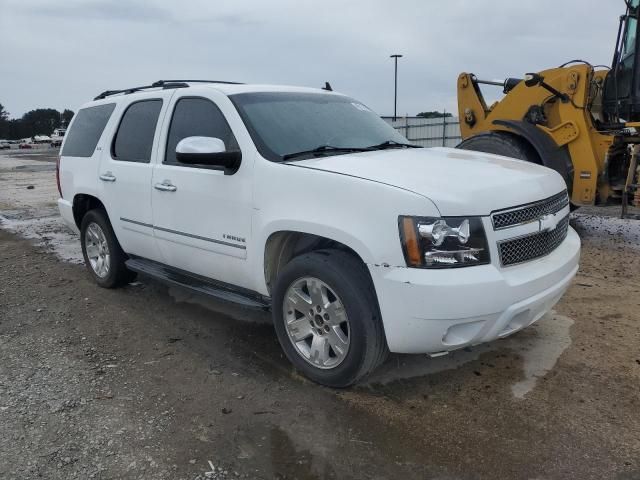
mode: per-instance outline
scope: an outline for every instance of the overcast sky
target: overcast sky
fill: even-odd
[[[398,113],[412,115],[424,110],[456,109],[456,78],[461,71],[470,71],[482,78],[502,78],[553,67],[577,57],[605,65],[611,63],[619,16],[624,10],[624,0],[309,0],[181,0],[177,1],[91,0],[0,0],[0,101],[14,118],[38,107],[74,110],[103,90],[129,87],[169,78],[199,78],[321,87],[328,80],[335,90],[356,97],[381,114],[393,113],[393,64],[389,54],[404,54],[399,63]]]

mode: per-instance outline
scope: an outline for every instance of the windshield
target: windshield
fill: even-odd
[[[348,149],[367,148],[387,142],[406,144],[407,140],[366,106],[348,97],[335,94],[276,92],[260,92],[239,94],[230,96],[241,116],[261,154],[266,158],[273,161],[282,161],[284,157],[300,152],[309,152],[307,158],[314,155],[311,151],[316,150],[315,155],[332,155],[348,153]]]

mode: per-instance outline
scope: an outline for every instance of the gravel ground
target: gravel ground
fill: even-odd
[[[553,312],[534,326],[501,341],[437,358],[394,355],[367,383],[343,392],[320,387],[298,376],[282,356],[267,315],[222,304],[144,279],[119,290],[103,290],[93,284],[80,262],[78,239],[65,229],[55,211],[54,151],[25,155],[0,155],[0,479],[138,478],[155,479],[254,478],[306,479],[369,478],[375,479],[640,478],[640,221],[615,219],[613,210],[589,209],[573,214],[572,223],[583,239],[582,267],[572,287]]]

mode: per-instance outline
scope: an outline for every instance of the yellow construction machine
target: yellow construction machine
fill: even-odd
[[[582,60],[575,60],[555,68],[501,81],[482,80],[470,73],[461,73],[457,85],[461,133],[463,140],[458,148],[499,154],[541,164],[556,170],[565,178],[573,207],[617,203],[622,204],[623,216],[628,205],[634,204],[640,206],[640,191],[638,187],[640,143],[640,39],[638,33],[639,0],[626,0],[626,13],[621,16],[612,67],[596,66]],[[479,87],[484,84],[503,86],[504,97],[488,107]]]

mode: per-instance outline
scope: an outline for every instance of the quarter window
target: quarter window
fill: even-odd
[[[227,151],[235,151],[239,150],[237,142],[224,116],[217,106],[212,101],[202,98],[185,97],[177,101],[168,133],[167,145],[164,163],[175,164],[180,164],[176,158],[176,146],[182,139],[192,136],[199,136],[220,138],[224,143]]]
[[[123,116],[112,144],[112,154],[113,158],[118,160],[145,163],[150,161],[155,132],[163,100],[157,99],[134,102],[128,107]]]
[[[67,136],[61,156],[78,157],[92,157],[98,142],[111,115],[115,107],[115,103],[110,103],[81,109],[74,120]]]

